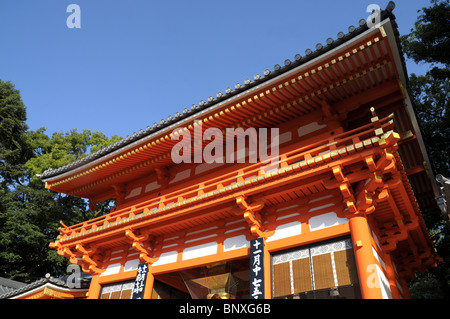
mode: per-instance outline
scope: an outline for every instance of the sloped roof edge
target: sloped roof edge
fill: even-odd
[[[60,175],[75,169],[123,148],[144,138],[158,133],[162,130],[179,122],[186,118],[200,113],[212,107],[217,104],[264,83],[312,60],[336,48],[361,34],[369,29],[366,19],[360,19],[357,27],[350,25],[348,28],[348,33],[340,32],[337,35],[337,39],[328,38],[325,45],[317,44],[314,51],[308,48],[303,56],[299,54],[295,55],[294,60],[286,59],[283,65],[276,64],[273,68],[273,70],[265,69],[263,75],[259,74],[255,74],[252,81],[249,77],[242,83],[236,83],[235,88],[228,88],[223,92],[217,92],[216,97],[210,96],[207,101],[201,100],[198,104],[193,104],[190,109],[184,108],[182,112],[176,112],[174,116],[169,115],[167,119],[161,119],[159,123],[155,122],[153,126],[149,126],[125,138],[98,151],[64,166],[55,169],[51,168],[36,176],[44,180],[46,180]],[[398,29],[395,21],[395,17],[392,12],[395,7],[395,3],[390,1],[385,10],[381,11],[381,22],[389,18],[393,24],[396,40],[401,48]],[[404,72],[406,75],[406,64],[403,55],[400,51]]]
[[[51,285],[67,290],[71,290],[67,284],[65,280],[58,278],[53,277],[48,274],[43,278],[39,279],[29,284],[24,284],[20,287],[16,289],[0,295],[0,299],[7,299],[16,298],[22,295],[27,295],[31,294],[36,290],[44,287],[47,285]],[[91,275],[88,275],[86,279],[86,274],[82,273],[83,280],[90,280]],[[77,290],[82,291],[88,290],[88,288],[77,288]]]

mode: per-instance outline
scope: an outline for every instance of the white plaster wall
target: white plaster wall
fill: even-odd
[[[378,280],[382,294],[383,299],[392,299],[392,296],[388,279],[387,278],[381,268],[380,269],[378,265],[376,265],[377,270]]]
[[[141,193],[142,189],[142,187],[137,187],[139,188],[136,188],[132,190],[131,191],[125,198],[126,199],[127,199],[137,196]]]
[[[218,253],[217,252],[218,246],[217,242],[211,242],[203,244],[186,248],[183,251],[182,260],[188,260],[202,257],[214,254]]]
[[[189,169],[182,171],[176,174],[175,177],[168,183],[174,183],[180,181],[189,177],[190,175],[191,170]]]
[[[275,230],[275,233],[267,239],[268,242],[298,235],[302,234],[301,233],[301,222],[296,221],[294,222],[288,223],[281,225],[277,226]]]
[[[248,247],[249,245],[249,240],[248,242],[245,235],[240,235],[238,236],[237,236],[225,239],[223,243],[223,247],[224,251],[225,252],[241,248]]]
[[[310,229],[310,231],[315,231],[326,228],[339,225],[339,224],[343,224],[348,222],[348,218],[339,218],[335,212],[331,212],[323,214],[317,216],[311,217],[308,222]]]
[[[168,251],[170,252],[166,252],[162,253],[157,261],[153,263],[153,266],[163,265],[166,264],[173,263],[177,261],[178,251]]]
[[[308,134],[316,131],[321,129],[327,126],[325,124],[321,125],[320,126],[317,122],[313,122],[306,125],[302,126],[298,128],[298,136],[301,137]]]
[[[127,261],[124,266],[124,272],[135,270],[137,269],[140,262],[139,258],[137,259],[135,259]]]
[[[120,271],[121,263],[114,263],[116,264],[112,264],[108,265],[106,269],[100,276],[105,276],[109,275],[118,274]]]

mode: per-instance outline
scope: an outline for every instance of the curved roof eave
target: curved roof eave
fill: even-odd
[[[107,159],[110,156],[115,156],[118,152],[122,152],[133,147],[137,144],[161,134],[165,134],[170,130],[181,124],[185,121],[191,120],[197,116],[212,111],[224,103],[240,97],[242,95],[269,83],[273,80],[286,76],[300,67],[303,67],[309,63],[353,40],[370,30],[365,19],[361,19],[357,28],[352,25],[348,27],[348,33],[339,32],[336,39],[328,38],[325,45],[318,43],[315,51],[307,49],[304,56],[297,54],[293,61],[286,59],[283,66],[276,64],[271,72],[268,68],[264,71],[264,75],[256,74],[254,80],[246,79],[243,84],[237,82],[234,90],[227,88],[225,93],[219,92],[216,94],[216,98],[209,96],[208,101],[200,100],[199,105],[193,104],[191,109],[186,108],[181,112],[176,112],[175,116],[169,115],[167,119],[161,119],[159,123],[155,122],[152,127],[148,126],[145,130],[143,129],[113,144],[87,156],[64,166],[54,169],[51,168],[38,175],[44,182],[58,178],[58,179],[73,174],[89,165],[93,165],[98,161]],[[392,0],[387,6],[385,10],[381,11],[381,25],[392,21],[395,37],[395,41],[399,43],[399,35],[392,10],[396,7]],[[402,54],[400,51],[401,62],[403,69],[403,73],[406,79],[406,64]]]

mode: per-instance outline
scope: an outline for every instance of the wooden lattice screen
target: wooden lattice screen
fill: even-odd
[[[352,247],[351,240],[347,239],[342,239],[337,241],[319,244],[312,246],[295,249],[278,253],[272,255],[272,272],[273,294],[273,298],[317,290],[326,289],[341,286],[353,285],[358,283],[354,256]]]

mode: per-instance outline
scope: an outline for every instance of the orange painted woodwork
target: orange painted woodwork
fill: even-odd
[[[71,288],[66,285],[64,281],[59,280],[52,278],[46,277],[31,283],[20,288],[9,292],[3,295],[2,298],[9,299],[85,299],[88,294],[88,289],[84,288]]]
[[[112,284],[131,281],[136,277],[137,263],[148,263],[150,270],[144,297],[161,296],[151,287],[163,284],[187,293],[182,280],[171,275],[219,264],[226,264],[249,257],[249,240],[263,237],[265,241],[264,274],[265,299],[274,297],[271,262],[272,254],[319,243],[342,242],[341,238],[351,238],[358,279],[357,288],[363,298],[409,298],[405,281],[415,274],[435,265],[438,259],[419,210],[435,205],[434,196],[436,190],[428,164],[428,159],[405,85],[406,77],[392,12],[386,9],[380,28],[372,28],[362,25],[356,31],[309,56],[297,60],[255,79],[253,83],[212,99],[161,126],[69,166],[45,172],[42,177],[48,189],[89,199],[94,210],[95,204],[107,199],[116,199],[117,205],[107,214],[77,225],[63,226],[58,237],[50,246],[94,276],[88,298],[99,298],[102,288]],[[279,128],[279,158],[274,164],[259,160],[255,163],[172,163],[170,150],[179,142],[173,137],[183,131],[191,132],[193,146],[205,148],[209,142],[204,140],[195,145],[194,131],[200,122],[202,129],[215,128],[225,132],[226,128]],[[334,259],[323,258],[311,245],[310,261],[319,273],[336,266]],[[330,287],[329,296],[338,296],[340,287]],[[339,279],[329,272],[326,287],[333,279],[339,286]],[[320,295],[320,281],[317,277],[314,294]],[[304,262],[290,262],[298,266]]]

